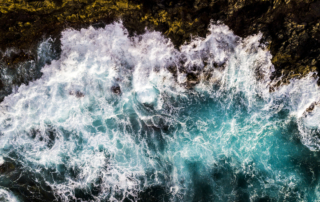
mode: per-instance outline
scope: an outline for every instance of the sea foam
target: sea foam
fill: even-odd
[[[263,34],[252,35],[244,39],[237,36],[224,24],[211,24],[207,38],[195,38],[177,50],[172,43],[158,32],[148,32],[140,36],[130,37],[121,23],[114,23],[98,29],[65,30],[62,34],[61,57],[42,68],[42,77],[18,88],[14,93],[6,97],[0,106],[1,113],[0,122],[0,154],[6,162],[13,161],[16,169],[23,171],[21,175],[34,184],[41,183],[49,188],[39,191],[39,197],[46,198],[44,192],[52,193],[56,200],[67,201],[79,199],[86,201],[132,201],[145,200],[149,197],[161,201],[253,201],[268,199],[277,201],[290,200],[301,201],[318,200],[318,179],[300,166],[301,162],[310,163],[316,158],[312,152],[320,148],[318,133],[320,112],[317,106],[311,112],[307,112],[311,104],[319,101],[320,91],[313,73],[299,80],[291,80],[289,85],[283,85],[270,89],[277,81],[270,80],[274,68],[271,62],[272,57],[265,45],[259,42]],[[5,181],[13,181],[7,171],[0,178],[0,185],[5,186]]]

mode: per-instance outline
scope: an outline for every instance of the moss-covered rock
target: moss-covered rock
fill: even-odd
[[[243,37],[263,31],[265,41],[274,57],[273,62],[276,69],[275,77],[283,75],[288,78],[302,76],[315,69],[320,70],[320,29],[319,25],[320,15],[320,0],[227,0],[170,0],[166,1],[154,0],[54,0],[2,0],[0,7],[0,49],[4,51],[11,46],[23,51],[12,58],[2,57],[2,62],[12,65],[18,62],[32,58],[34,54],[30,51],[43,37],[52,36],[58,36],[62,29],[69,27],[78,29],[90,25],[103,25],[118,19],[122,19],[124,25],[131,35],[144,33],[146,27],[150,30],[160,31],[172,40],[176,47],[178,47],[193,36],[200,36],[204,37],[207,33],[207,27],[211,20],[217,21],[219,20],[228,25],[238,35]]]

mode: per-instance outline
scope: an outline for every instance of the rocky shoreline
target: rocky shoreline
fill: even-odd
[[[52,49],[48,53],[53,60],[59,58],[60,38],[61,31],[67,28],[79,29],[87,26],[101,27],[116,20],[122,20],[125,27],[131,35],[142,34],[146,29],[159,31],[172,40],[176,48],[196,36],[204,37],[207,33],[207,28],[211,21],[219,21],[229,26],[237,35],[244,37],[262,32],[264,41],[273,56],[272,62],[275,66],[274,78],[282,78],[278,82],[289,83],[291,78],[300,78],[312,71],[320,71],[320,1],[312,0],[175,0],[139,0],[135,1],[91,0],[44,0],[40,1],[28,0],[1,0],[0,5],[0,102],[11,92],[13,87],[25,84],[34,79],[41,77],[40,68],[51,60],[42,60],[37,49],[39,43],[50,37],[54,39],[48,42]],[[0,174],[6,175],[9,182],[7,186],[24,200],[41,201],[54,199],[55,195],[42,176],[25,170],[20,162],[13,159],[4,161],[0,159]],[[315,179],[319,176],[319,164],[317,164],[317,156],[302,145],[296,136],[286,136],[286,144],[290,138],[296,138],[292,142],[299,146],[296,151],[290,150],[288,154],[296,152],[302,155],[301,159],[290,159],[296,167],[289,167],[290,171],[299,167],[306,182],[311,182],[310,189],[318,183]],[[237,185],[237,192],[239,200],[248,201],[250,196],[244,191],[249,182],[255,180],[254,175],[250,176],[243,172],[239,172],[235,174],[230,162],[222,156],[221,160],[223,169],[212,172],[213,179],[219,182],[229,180],[228,175]],[[160,201],[161,197],[165,201],[169,200],[166,187],[156,185],[138,193],[140,201]],[[190,88],[197,83],[199,75],[187,72],[186,88]],[[194,190],[201,192],[209,186],[204,177],[195,180],[195,185],[201,187]],[[305,117],[320,104],[314,101],[304,112]],[[121,95],[121,87],[115,85],[110,89],[115,96]],[[85,94],[75,90],[68,93],[75,97],[81,99]],[[297,126],[290,123],[284,133],[291,133]],[[272,196],[265,195],[258,201],[273,201]],[[79,188],[76,193],[79,198],[91,197],[83,194]],[[177,70],[173,67],[167,68],[176,78]],[[51,135],[48,145],[53,146],[56,137]],[[30,136],[36,136],[37,130],[32,128]],[[285,148],[285,144],[278,144],[274,148]],[[205,72],[204,78],[210,77],[210,72]],[[203,176],[194,171],[194,177]],[[50,133],[54,130],[50,128],[44,132]],[[282,123],[290,120],[278,119]],[[60,164],[62,170],[67,168]],[[211,196],[203,192],[206,197]],[[195,167],[196,163],[189,164]],[[248,115],[242,112],[242,116]],[[153,127],[159,131],[159,127]],[[29,198],[31,192],[33,198]],[[93,191],[99,192],[98,188]],[[8,75],[13,78],[8,79]],[[44,172],[52,172],[48,170]]]
[[[207,33],[207,27],[211,21],[220,21],[227,25],[238,35],[242,37],[262,32],[264,42],[268,44],[268,48],[273,56],[272,60],[276,70],[274,77],[281,77],[284,84],[292,78],[300,78],[312,71],[320,71],[320,0],[253,0],[249,1],[239,0],[174,0],[170,1],[164,0],[117,0],[71,0],[47,0],[43,1],[25,0],[3,0],[0,4],[0,67],[16,68],[22,62],[38,59],[35,50],[39,42],[50,36],[58,39],[62,30],[68,28],[78,29],[92,25],[98,27],[121,19],[131,35],[145,33],[145,28],[162,32],[165,36],[169,37],[177,48],[195,36],[204,37]],[[24,79],[16,81],[15,85],[28,82]],[[9,48],[15,50],[8,53]]]

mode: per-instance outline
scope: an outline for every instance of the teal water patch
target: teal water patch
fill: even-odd
[[[120,22],[98,29],[67,30],[62,33],[62,51],[60,59],[53,61],[42,69],[43,76],[27,86],[23,85],[1,103],[0,132],[0,190],[5,190],[0,197],[16,197],[21,201],[208,201],[319,201],[319,175],[318,102],[320,93],[315,73],[299,80],[291,80],[289,85],[276,87],[270,77],[274,69],[270,61],[272,57],[264,45],[260,44],[261,34],[241,39],[224,25],[211,25],[207,38],[197,38],[177,51],[170,41],[157,32],[149,32],[138,37],[130,38]]]

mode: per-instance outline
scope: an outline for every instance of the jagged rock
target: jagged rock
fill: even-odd
[[[68,0],[31,1],[27,0],[15,1],[3,0],[0,9],[0,48],[3,52],[8,48],[14,47],[24,52],[30,52],[44,36],[51,36],[58,37],[61,30],[69,27],[77,29],[91,25],[102,26],[122,18],[124,26],[128,29],[130,35],[143,33],[146,27],[150,30],[157,30],[169,37],[177,48],[193,36],[199,36],[204,37],[207,33],[207,27],[211,20],[216,21],[221,21],[229,26],[238,36],[245,37],[262,31],[264,35],[262,42],[268,43],[268,47],[274,57],[272,61],[276,70],[274,77],[283,76],[284,79],[289,80],[293,77],[301,77],[314,70],[320,70],[319,56],[320,52],[320,0],[252,0],[248,1],[238,0],[227,1],[223,0],[174,0],[170,1],[150,0],[81,0],[76,2]],[[8,63],[10,65],[36,56],[19,54],[18,58],[3,58],[0,60]]]
[[[316,105],[318,105],[318,103],[317,102],[313,102],[306,110],[306,112],[312,112]]]

